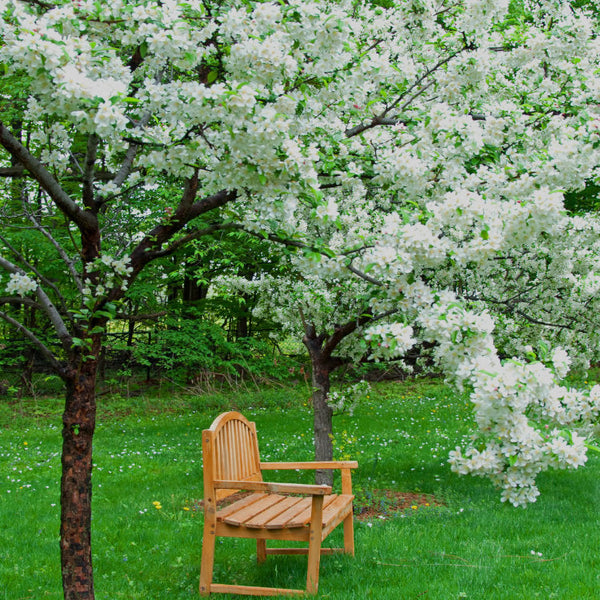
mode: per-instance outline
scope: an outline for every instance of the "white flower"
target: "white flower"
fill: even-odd
[[[558,347],[554,349],[554,350],[551,356],[552,361],[555,371],[559,378],[564,378],[568,374],[570,365],[572,361],[567,353],[563,348]]]
[[[316,216],[320,219],[325,220],[335,220],[338,215],[338,206],[336,202],[333,198],[329,198],[327,204],[322,204],[317,207],[316,212]]]
[[[33,279],[24,274],[14,273],[10,273],[9,280],[5,288],[7,293],[15,293],[23,297],[37,289],[38,285]]]

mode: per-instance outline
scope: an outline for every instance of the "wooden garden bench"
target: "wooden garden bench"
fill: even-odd
[[[260,461],[255,425],[238,412],[227,412],[219,416],[203,434],[204,490],[204,526],[200,583],[200,594],[227,593],[254,595],[278,595],[317,594],[320,555],[341,551],[354,556],[354,547],[351,470],[359,465],[354,461],[267,463]],[[308,554],[308,568],[306,590],[285,589],[212,583],[215,543],[217,536],[257,539],[257,561],[263,562],[268,554]],[[342,481],[342,494],[332,494],[331,486],[264,482],[262,472],[269,469],[341,469]],[[342,521],[344,525],[344,548],[322,548],[321,543]],[[308,542],[308,547],[280,548],[267,548],[266,540],[287,540]],[[252,493],[222,509],[217,509],[217,501],[233,494],[240,490],[246,490]]]

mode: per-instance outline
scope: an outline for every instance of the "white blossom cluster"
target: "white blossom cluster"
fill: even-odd
[[[94,263],[102,277],[94,282],[89,278],[85,278],[85,285],[83,289],[83,296],[92,299],[102,299],[116,286],[120,287],[122,291],[127,290],[129,283],[129,276],[134,269],[130,266],[130,259],[128,256],[117,259],[108,254],[104,254]]]
[[[327,397],[327,403],[335,413],[347,413],[351,417],[361,400],[367,397],[371,390],[370,384],[364,379],[349,386],[342,390],[330,391]]]
[[[6,292],[10,294],[15,293],[22,297],[24,297],[31,292],[33,292],[37,289],[38,285],[35,280],[24,274],[18,273],[10,273],[9,280],[5,287]]]
[[[417,342],[413,335],[413,328],[399,323],[392,323],[389,325],[377,325],[368,327],[365,333],[365,339],[371,344],[371,356],[376,359],[382,356],[393,358],[402,357]]]

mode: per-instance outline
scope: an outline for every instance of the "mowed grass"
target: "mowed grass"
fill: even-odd
[[[353,417],[344,414],[334,419],[337,458],[356,458],[360,465],[353,480],[361,504],[378,489],[432,494],[442,505],[416,506],[392,515],[383,502],[381,516],[355,523],[357,557],[327,556],[321,560],[320,597],[332,599],[464,599],[507,600],[534,599],[589,600],[600,598],[600,459],[592,455],[584,470],[546,473],[540,479],[541,498],[525,510],[500,503],[499,493],[485,480],[451,474],[446,455],[469,434],[472,417],[467,401],[436,380],[377,385]],[[312,419],[306,387],[288,389],[273,389],[220,396],[122,399],[101,397],[95,448],[93,539],[96,597],[100,600],[177,600],[197,597],[203,517],[197,505],[202,496],[201,433],[221,411],[235,406],[257,423],[263,460],[310,460],[312,456]],[[61,400],[41,400],[0,407],[0,600],[61,599],[58,539],[59,521],[60,435]],[[229,539],[217,543],[215,581],[281,587],[304,587],[305,557],[290,556],[272,557],[257,568],[252,541]],[[282,471],[278,480],[311,477]],[[340,544],[337,531],[325,544]]]

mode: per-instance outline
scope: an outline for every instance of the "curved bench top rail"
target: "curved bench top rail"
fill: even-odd
[[[211,453],[213,457],[213,478],[217,480],[262,481],[259,452],[255,424],[247,420],[240,412],[230,411],[217,417],[208,431],[212,433]],[[219,496],[227,495],[220,491]]]

